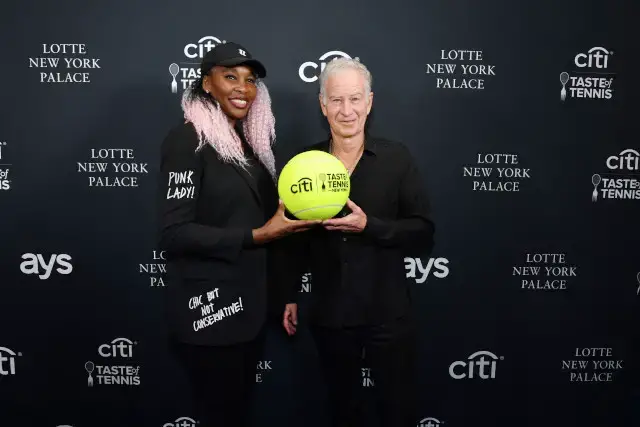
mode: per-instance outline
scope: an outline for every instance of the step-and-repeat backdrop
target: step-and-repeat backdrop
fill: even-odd
[[[419,1],[235,1],[231,2],[114,0],[106,2],[40,0],[1,5],[0,235],[0,425],[50,427],[197,427],[184,375],[168,351],[162,313],[164,256],[156,247],[155,186],[160,144],[169,129],[182,121],[179,101],[184,89],[196,78],[202,54],[223,41],[239,41],[266,64],[277,122],[278,156],[283,156],[328,134],[317,100],[319,71],[334,57],[358,57],[373,72],[375,97],[370,129],[373,134],[404,142],[414,154],[432,199],[437,241],[430,258],[404,259],[420,322],[418,427],[630,426],[638,424],[638,304],[640,300],[639,216],[640,212],[640,147],[630,113],[631,90],[636,78],[629,11],[619,1],[455,2]],[[265,353],[256,368],[255,426],[327,426],[323,384],[313,343],[304,326],[292,341],[273,323]],[[375,408],[375,375],[364,361],[362,384]],[[299,279],[303,310],[315,289],[309,273]]]

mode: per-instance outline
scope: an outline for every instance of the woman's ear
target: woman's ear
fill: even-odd
[[[211,82],[210,77],[209,75],[205,75],[202,80],[202,89],[208,94],[210,94],[211,90]]]

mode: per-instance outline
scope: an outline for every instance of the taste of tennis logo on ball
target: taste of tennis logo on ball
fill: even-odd
[[[278,194],[288,211],[298,219],[328,219],[333,217],[341,211],[348,199],[350,192],[350,180],[348,172],[340,160],[328,153],[316,150],[311,150],[299,154],[294,157],[285,165],[278,179]]]

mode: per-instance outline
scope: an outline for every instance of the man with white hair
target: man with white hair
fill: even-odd
[[[424,256],[430,252],[433,244],[434,225],[430,218],[429,202],[422,179],[409,151],[403,144],[370,136],[364,128],[373,103],[372,78],[366,66],[357,60],[342,58],[329,62],[320,76],[320,107],[330,126],[330,138],[302,150],[322,150],[332,154],[343,162],[351,177],[350,199],[343,212],[307,233],[289,238],[287,285],[289,297],[284,313],[283,325],[289,335],[295,334],[298,322],[296,297],[301,273],[309,270],[313,278],[309,317],[310,329],[315,341],[329,392],[333,427],[359,426],[364,423],[360,412],[362,387],[361,371],[364,353],[367,366],[371,368],[379,403],[381,425],[385,427],[414,427],[418,420],[415,408],[415,324],[412,312],[410,291],[404,267],[404,256]]]

